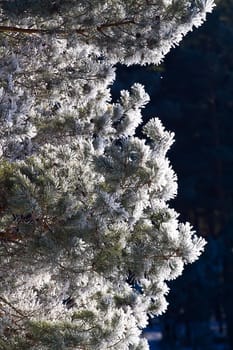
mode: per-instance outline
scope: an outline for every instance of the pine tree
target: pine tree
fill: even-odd
[[[141,84],[134,84],[130,92],[122,91],[118,103],[112,103],[109,88],[115,77],[114,64],[120,62],[127,64],[158,63],[173,45],[178,43],[186,32],[201,24],[214,5],[211,0],[185,1],[81,1],[10,0],[1,2],[0,48],[1,58],[0,82],[1,113],[0,170],[0,256],[1,260],[0,311],[0,347],[5,350],[100,349],[148,349],[147,341],[140,337],[142,328],[146,326],[148,317],[164,312],[167,304],[165,297],[168,291],[165,281],[176,278],[182,272],[184,264],[196,261],[206,243],[195,235],[190,225],[179,223],[177,214],[167,203],[176,193],[176,177],[165,154],[173,142],[173,134],[165,131],[158,118],[152,118],[144,127],[144,140],[135,136],[135,130],[142,120],[141,110],[150,99]]]

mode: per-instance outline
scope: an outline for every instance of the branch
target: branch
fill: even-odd
[[[30,29],[31,28],[25,28],[10,26],[0,26],[0,32],[11,32],[27,34],[55,34],[53,33],[60,34],[68,34],[69,32],[65,30],[53,29],[38,29],[34,28]],[[81,29],[75,29],[70,31],[72,32],[86,36],[85,35],[85,31]]]
[[[11,26],[0,26],[0,32],[20,33],[25,34],[39,34],[43,35],[56,34],[65,34],[74,33],[79,34],[85,36],[87,36],[87,30],[82,29],[78,29],[64,30],[53,28],[55,29],[42,29],[30,28],[26,28]],[[106,23],[100,25],[96,27],[96,30],[100,32],[105,28],[118,27],[122,25],[135,24],[134,20],[122,20],[122,21]]]
[[[134,20],[133,19],[131,20],[124,20],[115,22],[105,23],[101,25],[96,27],[97,31],[100,31],[104,29],[105,28],[118,27],[122,25],[132,24],[136,24]]]

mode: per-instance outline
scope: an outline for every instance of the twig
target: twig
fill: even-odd
[[[3,297],[0,296],[0,300],[9,306],[17,313],[21,316],[23,317],[27,317],[26,315],[22,313],[22,312],[15,307]]]

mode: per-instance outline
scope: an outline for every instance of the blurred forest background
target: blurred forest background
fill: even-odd
[[[170,284],[171,290],[169,297],[170,305],[166,314],[150,322],[146,334],[151,341],[151,349],[174,350],[233,350],[233,0],[218,0],[217,6],[204,25],[187,36],[179,47],[175,48],[169,53],[160,67],[131,67],[117,66],[117,80],[112,89],[114,99],[119,98],[119,90],[129,88],[135,81],[144,84],[151,98],[151,102],[144,111],[144,121],[153,116],[158,116],[168,130],[175,131],[176,141],[169,154],[169,159],[178,176],[178,196],[171,204],[179,213],[182,220],[191,222],[198,234],[204,236],[208,242],[205,252],[197,263],[187,267],[182,277]]]

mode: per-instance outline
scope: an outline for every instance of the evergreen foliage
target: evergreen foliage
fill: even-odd
[[[122,91],[118,102],[112,104],[109,88],[115,77],[113,64],[117,62],[132,63],[158,63],[171,46],[179,42],[183,35],[195,25],[200,25],[213,5],[212,1],[115,1],[8,1],[0,2],[2,19],[0,28],[1,80],[0,97],[1,101],[0,182],[1,203],[0,208],[0,274],[1,278],[0,293],[0,344],[2,349],[30,349],[34,350],[71,349],[126,349],[137,350],[148,349],[147,341],[140,337],[142,328],[146,327],[148,317],[164,312],[167,304],[165,297],[168,291],[165,281],[176,278],[182,272],[184,264],[194,262],[202,252],[205,241],[194,234],[190,225],[178,223],[178,215],[167,203],[176,193],[176,177],[165,155],[173,142],[173,134],[166,132],[158,118],[152,118],[144,127],[144,140],[135,136],[135,130],[142,120],[141,110],[150,99],[141,84],[134,84],[130,91]]]
[[[151,95],[150,109],[146,115],[158,114],[167,128],[174,130],[176,137],[176,142],[168,156],[178,174],[179,183],[179,195],[172,203],[178,211],[182,212],[182,220],[190,220],[198,230],[202,234],[208,238],[206,253],[197,263],[187,268],[181,278],[170,285],[171,291],[168,298],[170,306],[160,322],[164,325],[163,343],[170,343],[169,348],[174,349],[176,344],[178,350],[184,347],[207,349],[206,341],[211,340],[210,345],[211,349],[224,343],[233,348],[232,331],[232,265],[232,178],[233,174],[232,161],[232,119],[233,107],[231,99],[232,93],[232,56],[233,48],[232,13],[233,1],[219,0],[218,5],[209,19],[196,33],[190,33],[182,42],[178,49],[168,54],[159,69],[159,73],[148,75],[148,85],[153,87],[156,76],[161,75],[160,90]],[[198,325],[203,328],[203,323],[210,327],[215,319],[215,328],[211,327],[208,334],[204,335]],[[136,70],[135,77],[139,74]]]

